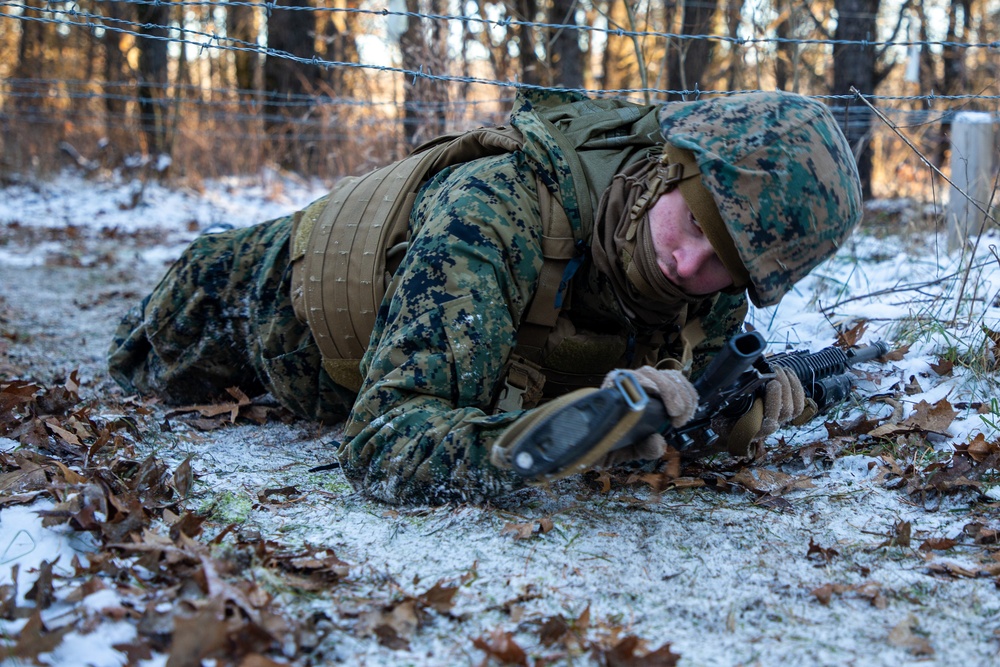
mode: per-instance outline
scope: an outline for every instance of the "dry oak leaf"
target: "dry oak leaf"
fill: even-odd
[[[637,637],[629,635],[625,637],[612,648],[603,650],[599,655],[600,662],[608,667],[675,667],[680,659],[681,655],[671,652],[669,643],[665,643],[655,650],[638,656],[637,651],[642,649],[645,642]],[[601,651],[595,648],[595,652]]]
[[[458,590],[458,586],[452,586],[444,585],[442,581],[439,581],[427,591],[418,597],[418,600],[425,606],[433,609],[440,614],[446,614],[450,613],[454,605],[454,597]]]
[[[922,551],[945,551],[953,547],[958,544],[958,541],[950,538],[928,538],[917,548]]]
[[[905,425],[912,425],[926,431],[931,431],[944,434],[954,420],[957,413],[947,399],[941,399],[932,406],[922,399],[915,407],[913,413],[902,422]]]
[[[947,376],[952,374],[954,367],[954,362],[940,357],[939,362],[930,364],[930,368],[939,376]]]
[[[816,597],[819,602],[825,606],[829,605],[833,595],[842,595],[846,593],[854,593],[863,598],[867,598],[872,605],[879,609],[885,609],[888,604],[886,599],[877,583],[870,581],[861,584],[853,585],[827,583],[811,591],[812,595]]]
[[[840,347],[849,348],[855,346],[862,337],[866,330],[868,325],[868,321],[862,320],[849,329],[839,332],[837,336],[837,343]]]
[[[480,650],[503,664],[510,664],[527,666],[527,656],[525,652],[515,641],[512,634],[496,628],[488,638],[480,637],[473,639],[473,645]]]
[[[982,433],[978,433],[968,444],[964,451],[978,463],[981,463],[992,454],[1000,453],[1000,441],[987,442],[985,437]]]
[[[38,661],[39,654],[50,652],[60,644],[64,636],[74,629],[75,621],[52,631],[47,631],[41,619],[40,610],[36,608],[29,618],[26,624],[21,630],[14,645],[5,649],[8,657],[25,659],[30,660],[36,664],[43,664]]]
[[[822,558],[824,562],[829,563],[835,556],[839,556],[839,552],[831,548],[824,548],[815,542],[811,536],[806,558],[811,558],[814,554],[818,554],[820,558]]]
[[[934,655],[934,650],[927,639],[916,634],[914,634],[913,629],[918,627],[917,619],[911,615],[890,630],[888,637],[888,642],[893,645],[907,650],[915,656],[929,657]]]
[[[791,490],[814,487],[812,483],[807,477],[794,477],[784,473],[764,468],[743,468],[734,475],[730,481],[741,485],[753,492],[761,495],[768,494],[776,496]]]
[[[501,535],[512,534],[515,540],[526,539],[549,532],[553,529],[554,523],[550,518],[544,517],[543,518],[523,523],[506,523],[501,531]]]
[[[887,361],[901,361],[908,352],[910,348],[910,345],[903,345],[889,352],[881,358]]]
[[[911,544],[912,524],[907,521],[900,521],[893,527],[893,532],[886,541],[879,544],[876,548],[885,547],[898,547],[909,548]]]

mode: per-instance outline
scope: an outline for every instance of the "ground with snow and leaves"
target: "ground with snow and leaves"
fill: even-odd
[[[271,172],[248,181],[211,182],[198,192],[65,173],[50,182],[8,181],[0,191],[0,654],[7,665],[463,665],[991,665],[1000,662],[1000,412],[996,397],[1000,355],[1000,260],[988,234],[965,253],[946,253],[921,209],[909,202],[870,203],[864,224],[847,245],[774,308],[752,312],[751,324],[766,335],[773,351],[887,339],[895,351],[883,362],[862,365],[851,401],[801,427],[777,432],[757,465],[726,458],[662,466],[654,472],[589,474],[521,492],[490,506],[390,507],[356,495],[339,470],[312,470],[331,461],[337,430],[291,419],[265,397],[234,396],[229,404],[181,409],[123,394],[108,377],[103,358],[112,331],[125,310],[148,292],[190,238],[217,224],[245,225],[296,209],[322,193],[323,187]]]

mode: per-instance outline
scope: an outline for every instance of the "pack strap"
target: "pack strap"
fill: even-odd
[[[536,178],[542,232],[542,245],[543,261],[535,294],[518,328],[517,354],[536,363],[541,360],[545,342],[555,326],[562,307],[568,305],[567,294],[569,281],[579,264],[576,260],[579,254],[577,241],[573,234],[573,228],[562,205],[541,180]]]

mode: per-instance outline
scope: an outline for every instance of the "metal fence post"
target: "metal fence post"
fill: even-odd
[[[950,177],[953,183],[950,189],[950,197],[946,211],[949,251],[955,250],[968,240],[970,236],[978,233],[984,215],[968,198],[975,200],[985,210],[990,203],[993,185],[992,175],[995,155],[993,121],[992,114],[981,112],[961,112],[956,114],[952,123],[951,140]]]

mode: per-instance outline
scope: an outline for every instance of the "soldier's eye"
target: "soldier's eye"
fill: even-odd
[[[701,227],[697,221],[693,213],[690,213],[690,222],[694,227],[700,231],[702,231]]]

